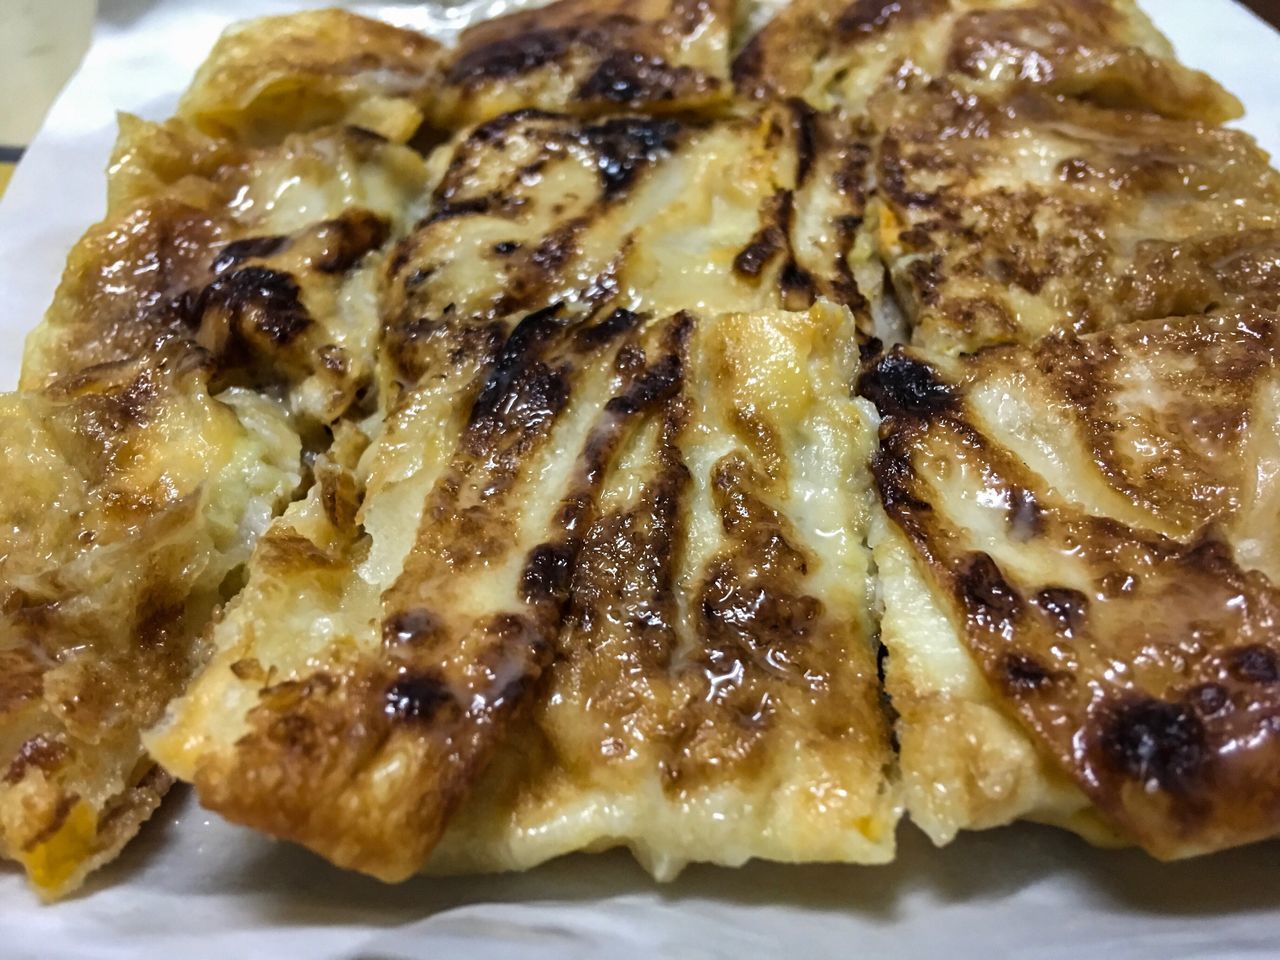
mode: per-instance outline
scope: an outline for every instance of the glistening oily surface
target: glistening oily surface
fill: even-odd
[[[994,348],[957,361],[916,349],[891,352],[864,372],[859,386],[885,416],[873,473],[894,530],[878,547],[888,608],[881,635],[890,649],[887,686],[903,719],[899,727],[910,809],[924,828],[945,839],[948,806],[1000,806],[997,735],[974,738],[988,757],[968,756],[970,779],[947,772],[946,759],[972,749],[962,740],[947,742],[946,709],[976,713],[968,682],[933,685],[948,630],[912,616],[900,599],[919,605],[925,596],[952,615],[990,690],[1031,729],[1035,742],[1071,774],[1102,816],[1159,857],[1173,857],[1272,834],[1277,801],[1275,729],[1280,660],[1273,636],[1280,598],[1272,584],[1273,496],[1265,480],[1277,469],[1275,315],[1262,310],[1144,321],[1079,338],[1051,336],[1028,348]],[[1070,816],[1044,802],[1022,811],[1043,819],[1070,820]],[[897,538],[904,536],[923,563],[900,563]]]
[[[722,935],[724,944],[739,948],[750,946],[750,937],[761,932],[760,923],[773,923],[780,922],[786,914],[781,911],[755,908],[750,912],[760,914],[754,918],[749,918],[747,911],[729,910],[728,914],[734,919],[726,919],[726,914],[714,906],[705,906],[696,901],[689,909],[681,911],[681,915],[695,923],[704,931],[709,931],[710,927],[716,927]],[[644,928],[637,914],[643,914],[645,910],[657,910],[655,916],[659,915],[668,920],[673,908],[656,908],[651,904],[646,904],[644,895],[640,895],[640,902],[632,901],[627,901],[623,904],[618,905],[618,913],[627,918],[627,922],[621,924],[621,929],[610,928],[604,932],[624,943],[634,942],[639,933],[634,933],[628,938],[628,931],[640,931]],[[813,872],[785,873],[786,877],[802,876],[818,878],[814,885],[820,884],[831,887],[855,887],[859,882],[854,879],[860,875],[855,872],[838,872],[824,874],[817,869]],[[1179,931],[1179,920],[1167,920],[1163,922],[1147,922],[1146,931],[1154,937],[1168,936]],[[910,883],[904,881],[899,888],[902,892],[901,899],[895,900],[897,907],[909,915],[914,906],[919,906],[920,902],[913,893],[907,892],[911,890]],[[931,922],[936,932],[941,918],[950,917],[958,919],[965,914],[964,908],[950,910],[932,910]],[[1165,887],[1169,886],[1169,876],[1187,878],[1190,874],[1184,870],[1172,874],[1166,873],[1152,874],[1152,887],[1157,883]],[[612,870],[611,865],[607,864],[593,865],[576,861],[572,868],[577,872],[595,872]],[[1246,911],[1262,907],[1261,901],[1251,899],[1242,892],[1241,899],[1235,901],[1234,908]],[[831,920],[831,936],[835,936],[836,932],[851,936],[856,936],[855,932],[841,924],[841,917],[833,913]],[[448,930],[456,934],[464,933],[472,929],[467,923],[467,916],[463,916],[454,922],[447,922]],[[506,919],[513,924],[519,925],[529,922],[531,917],[521,910],[514,910],[506,914]],[[873,948],[878,945],[878,937],[874,929],[861,928],[859,932],[863,941]],[[1221,886],[1228,886],[1224,878],[1231,874],[1217,873],[1211,868],[1203,868],[1206,881],[1211,881],[1216,878]],[[778,874],[757,871],[750,875],[757,879],[761,886],[768,887],[773,885],[768,880]],[[1102,921],[1089,931],[1089,936],[1105,933],[1115,928]],[[540,925],[544,937],[548,935],[547,926],[548,918],[547,911],[539,911],[537,921]],[[928,870],[932,873],[939,869],[944,874],[948,873],[947,863],[956,863],[955,858],[939,860],[940,867],[933,867],[929,865]],[[830,901],[815,897],[811,902],[821,905],[823,909],[830,908],[838,913],[838,906]],[[562,915],[573,923],[579,922],[582,918],[582,914],[576,913],[571,909]],[[1230,945],[1236,945],[1245,941],[1239,940],[1232,940],[1219,937],[1215,942],[1220,952],[1224,942]],[[1024,910],[1024,918],[1046,919],[1034,909]],[[1251,860],[1243,854],[1240,860],[1246,866],[1242,868],[1247,877],[1248,863],[1257,863],[1256,859]],[[900,874],[895,871],[882,882],[892,885]],[[1007,928],[1010,932],[1025,929],[1017,923],[1011,923]],[[870,902],[877,902],[884,907],[884,900],[877,900],[869,896],[869,890],[863,900]],[[1064,847],[1054,847],[1058,852],[1074,850],[1069,844]],[[1210,900],[1210,905],[1225,909],[1225,905],[1218,901]],[[332,944],[333,951],[343,947],[335,940],[326,942]],[[298,865],[298,860],[285,858],[285,864]],[[978,849],[986,851],[986,840],[978,843]],[[787,928],[789,937],[796,926],[794,921]],[[554,879],[564,874],[558,874],[554,871],[549,874],[543,874]],[[1101,883],[1101,878],[1094,874],[1089,874],[1094,881]],[[877,876],[869,886],[878,886],[880,882]],[[306,919],[294,913],[295,918],[306,924]],[[828,935],[814,931],[812,936],[823,937]],[[934,900],[934,895],[925,895],[924,899],[930,901]],[[732,896],[730,892],[721,890],[717,892],[727,896]],[[943,919],[941,935],[946,932],[945,923]],[[524,896],[534,896],[534,892],[526,891]],[[471,890],[483,891],[485,887],[475,887]],[[823,940],[828,946],[837,941]],[[1122,867],[1116,869],[1123,874],[1127,868]],[[423,887],[416,887],[412,890],[418,893]],[[393,949],[389,944],[384,946],[388,951]],[[518,890],[519,881],[512,881]],[[1037,892],[1041,892],[1041,887],[1033,887]],[[1033,875],[1041,878],[1044,874],[1038,873]],[[103,906],[104,914],[108,910],[108,906]],[[1170,895],[1176,904],[1176,895]],[[990,840],[994,844],[998,844],[999,840]],[[1125,860],[1124,864],[1133,863],[1133,861]],[[1205,887],[1201,888],[1202,892],[1208,888],[1208,883]],[[1052,872],[1052,868],[1045,867],[1048,872]],[[594,929],[600,931],[599,923]],[[374,896],[385,896],[383,892]],[[1136,879],[1129,873],[1129,879]],[[857,891],[848,890],[851,895]],[[116,919],[119,919],[119,914],[116,910]],[[812,894],[812,889],[804,892]],[[1207,924],[1201,923],[1201,929]],[[400,948],[409,948],[403,946],[403,940]],[[597,872],[590,876],[598,876]],[[1237,886],[1234,882],[1229,886]],[[1220,859],[1212,862],[1219,863]],[[98,187],[95,183],[95,192]],[[1263,885],[1262,890],[1267,890]],[[844,898],[839,901],[844,903]],[[972,843],[969,849],[973,849]],[[957,888],[962,885],[956,884]],[[765,927],[764,932],[769,930]],[[415,944],[415,948],[420,945]]]

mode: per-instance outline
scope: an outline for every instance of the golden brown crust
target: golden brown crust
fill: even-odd
[[[60,291],[42,325],[30,336],[24,360],[23,387],[36,388],[64,372],[126,359],[156,343],[169,342],[213,359],[215,391],[231,384],[287,392],[292,409],[306,418],[329,424],[351,409],[371,381],[377,322],[373,255],[405,227],[427,176],[422,159],[410,150],[348,127],[291,136],[273,148],[246,148],[211,139],[174,120],[160,126],[125,117],[113,164],[111,212],[72,249]],[[293,210],[293,192],[310,209],[301,217]]]
[[[868,430],[850,399],[838,405],[856,349],[848,315],[830,307],[788,318],[734,318],[700,326],[687,314],[652,323],[628,310],[608,307],[583,315],[548,309],[523,318],[481,365],[471,390],[448,368],[477,348],[463,336],[441,350],[400,399],[399,429],[432,430],[427,396],[448,381],[465,419],[416,472],[429,478],[415,535],[383,566],[404,514],[395,486],[375,487],[361,508],[373,539],[320,518],[318,497],[263,538],[243,598],[214,634],[222,654],[149,743],[159,758],[196,784],[203,802],[233,819],[306,844],[337,862],[391,880],[418,870],[448,823],[475,842],[469,854],[456,838],[445,860],[469,863],[535,862],[578,845],[555,835],[529,842],[501,828],[513,816],[541,820],[605,790],[650,782],[665,799],[657,810],[643,804],[602,838],[633,844],[665,876],[691,856],[737,862],[753,855],[878,860],[888,856],[898,804],[884,773],[890,761],[886,723],[878,705],[865,595],[866,562],[856,530],[867,508],[859,493],[843,496],[841,465],[854,466]],[[721,825],[726,846],[673,846],[670,837],[700,820],[682,809],[701,808],[725,792],[750,796],[760,812]],[[339,626],[310,649],[263,638],[276,622],[292,622],[295,596],[303,623],[332,604]],[[784,391],[811,366],[815,383],[762,408],[750,385],[764,375]],[[520,745],[545,736],[564,761],[528,767]],[[699,412],[715,382],[736,385],[722,420]],[[827,512],[791,501],[795,482],[832,501]],[[618,464],[626,449],[637,456],[656,432],[663,439],[643,467]],[[373,457],[399,457],[404,443],[392,436],[372,448]],[[591,758],[619,750],[616,769],[598,769]],[[698,336],[694,386],[689,381],[689,337]],[[360,578],[376,574],[380,597],[364,592]],[[698,493],[689,479],[706,475],[711,493]],[[817,522],[839,547],[827,546],[811,527]],[[243,716],[225,717],[226,703],[244,704]],[[802,428],[784,419],[790,409],[807,417]]]
[[[1185,856],[1259,839],[1280,832],[1280,787],[1276,782],[1276,663],[1280,661],[1271,518],[1255,487],[1275,457],[1277,318],[1258,312],[1144,322],[1086,338],[1051,337],[1031,349],[992,350],[959,362],[899,350],[875,364],[860,385],[886,415],[875,473],[884,507],[912,545],[995,695],[1116,826],[1159,857]]]
[[[728,109],[731,5],[720,0],[563,1],[474,26],[446,56],[425,38],[334,10],[265,20],[225,36],[168,125],[123,120],[107,218],[75,251],[57,302],[29,347],[17,425],[71,418],[75,444],[30,464],[29,487],[66,503],[97,493],[132,454],[169,476],[182,506],[130,488],[109,508],[172,540],[173,567],[209,577],[134,591],[71,585],[95,630],[118,602],[119,658],[101,642],[64,663],[46,648],[64,608],[23,588],[3,604],[0,746],[9,751],[0,808],[5,848],[53,889],[118,850],[165,786],[137,741],[203,651],[192,639],[283,494],[305,435],[312,489],[262,536],[240,596],[211,629],[214,660],[146,742],[212,809],[386,880],[406,877],[436,853],[439,866],[523,867],[574,849],[626,844],[661,877],[692,859],[887,859],[900,803],[870,641],[868,408],[847,390],[858,352],[899,331],[887,270],[914,341],[938,354],[890,354],[862,382],[887,419],[876,480],[898,531],[877,540],[908,801],[935,838],[1028,815],[1107,838],[1100,816],[1162,856],[1196,853],[1276,831],[1274,664],[1270,496],[1272,395],[1280,185],[1248,138],[1210,127],[1239,106],[1207,77],[1177,65],[1167,44],[1129,0],[800,0],[746,47],[733,74],[752,102]],[[29,538],[14,555],[62,590],[70,511],[42,524],[13,496]],[[962,665],[946,679],[901,664],[929,658],[903,614],[915,590]],[[246,485],[173,438],[169,417],[219,421],[226,436],[200,437],[257,478]],[[950,361],[944,355],[1053,332],[1036,347]],[[122,716],[111,697],[150,685]],[[959,724],[967,741],[931,736],[931,726]],[[453,137],[425,160],[415,150],[440,133]],[[204,568],[181,560],[215,540]]]
[[[421,34],[337,9],[324,9],[248,21],[225,32],[201,67],[179,105],[178,115],[210,135],[256,145],[276,144],[289,134],[335,124],[356,125],[400,143],[408,140],[422,123],[423,109],[438,81],[439,43]]]
[[[877,246],[888,267],[916,343],[932,349],[969,351],[1001,342],[1029,342],[1058,328],[1087,333],[1119,322],[1250,305],[1276,307],[1277,289],[1273,277],[1280,254],[1280,178],[1248,135],[1192,123],[1028,95],[995,102],[932,84],[886,96],[875,106],[880,135],[877,162]]]
[[[943,80],[965,91],[995,98],[1030,89],[1113,107],[1149,111],[1167,116],[1220,122],[1240,115],[1240,104],[1206,75],[1177,64],[1169,44],[1131,0],[828,0],[799,0],[788,5],[738,53],[732,72],[739,91],[753,97],[800,96],[821,109],[837,103],[857,110],[881,87],[893,86],[912,73],[927,80]]]
[[[194,640],[215,605],[224,579],[245,557],[239,517],[269,511],[287,497],[296,483],[297,441],[271,410],[218,402],[205,394],[206,369],[179,350],[165,348],[145,359],[98,366],[33,393],[5,396],[0,421],[0,446],[13,454],[0,515],[5,533],[0,549],[0,646],[8,673],[0,691],[0,754],[6,767],[0,791],[0,848],[22,863],[43,895],[55,896],[77,886],[88,871],[114,856],[158,803],[168,783],[142,751],[139,732],[156,721],[199,664]]]
[[[541,8],[518,11],[467,28],[443,65],[443,80],[431,110],[433,122],[447,129],[485,121],[513,109],[532,108],[588,115],[638,110],[656,114],[700,110],[726,103],[731,90],[728,78],[730,32],[733,16],[731,0],[606,0],[559,0]]]
[[[828,305],[807,312],[728,316],[694,324],[679,389],[605,478],[602,511],[588,528],[571,581],[569,614],[556,643],[556,657],[528,724],[447,835],[440,866],[526,866],[577,848],[626,844],[658,876],[671,877],[692,859],[737,864],[751,857],[876,862],[891,855],[898,796],[886,774],[890,759],[887,725],[877,700],[861,531],[866,516],[859,457],[869,439],[869,426],[843,390],[854,332],[847,314]],[[843,478],[828,488],[825,475]]]

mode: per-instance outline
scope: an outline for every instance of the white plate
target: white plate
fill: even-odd
[[[197,960],[271,958],[501,958],[726,958],[846,956],[911,958],[1074,957],[1140,958],[1276,956],[1280,949],[1280,844],[1272,843],[1181,864],[1158,865],[1137,852],[1100,852],[1053,830],[1024,826],[968,836],[938,852],[908,823],[900,829],[900,858],[890,867],[752,865],[740,870],[692,868],[676,883],[656,886],[623,854],[571,857],[523,875],[455,879],[423,878],[392,888],[338,870],[306,852],[227,825],[178,791],[118,862],[96,875],[81,895],[52,907],[40,907],[14,868],[0,867],[0,958],[116,958],[161,955]],[[103,171],[114,135],[114,110],[164,118],[224,24],[251,14],[301,8],[318,2],[104,0],[93,48],[18,169],[0,210],[0,387],[16,382],[21,338],[48,305],[68,248],[105,207]],[[1230,0],[1151,0],[1151,10],[1186,62],[1210,71],[1246,101],[1244,125],[1274,154],[1280,147],[1280,37]],[[505,9],[503,0],[473,0],[465,8],[411,4],[348,4],[445,37],[478,12]]]

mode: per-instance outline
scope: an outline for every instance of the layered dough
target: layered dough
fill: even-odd
[[[874,204],[876,250],[888,267],[915,344],[946,352],[969,352],[994,344],[1033,341],[1057,330],[1084,333],[1122,323],[1247,305],[1275,309],[1280,303],[1274,272],[1280,262],[1280,177],[1251,138],[1234,130],[1033,94],[998,100],[960,94],[955,88],[937,83],[881,96],[872,113],[880,131],[874,171],[879,188]]]
[[[317,449],[326,446],[331,425],[369,412],[378,326],[376,257],[412,224],[429,173],[419,154],[359,128],[325,126],[282,134],[269,143],[248,143],[207,135],[182,118],[158,125],[125,115],[110,171],[108,215],[73,248],[54,303],[26,344],[20,393],[4,396],[0,422],[11,480],[1,501],[6,542],[0,552],[0,652],[8,666],[0,711],[0,847],[23,864],[42,896],[61,896],[121,849],[159,802],[172,779],[142,749],[141,736],[204,663],[204,631],[221,603],[236,592],[255,541],[305,484]]]
[[[3,501],[0,722],[0,839],[46,894],[62,893],[120,849],[175,776],[190,781],[208,808],[387,881],[434,869],[521,869],[573,850],[623,846],[664,879],[692,861],[888,861],[902,807],[936,840],[1026,817],[1175,858],[1277,833],[1274,545],[1275,310],[1280,307],[1280,182],[1250,138],[1215,126],[1239,108],[1210,78],[1177,64],[1166,42],[1129,0],[796,0],[735,52],[734,29],[751,12],[717,0],[652,0],[630,5],[563,0],[471,27],[450,50],[414,33],[334,10],[250,22],[223,36],[168,123],[123,117],[104,220],[74,248],[56,302],[27,343],[21,393],[2,399],[5,450],[24,452]]]
[[[867,588],[868,420],[847,389],[858,360],[858,330],[873,315],[842,249],[793,238],[807,211],[861,210],[867,153],[845,120],[779,107],[717,126],[635,116],[601,121],[518,113],[488,122],[450,146],[426,216],[387,261],[381,384],[389,412],[364,454],[325,464],[320,484],[264,537],[244,591],[213,636],[220,655],[148,743],[166,767],[195,783],[203,801],[232,818],[305,843],[336,861],[393,880],[421,868],[443,835],[442,866],[525,866],[580,846],[630,845],[655,872],[668,877],[693,858],[736,863],[751,857],[879,861],[891,856],[897,807],[886,718],[879,707]],[[818,164],[795,145],[819,139],[833,150]]]
[[[1207,75],[1177,63],[1171,46],[1133,0],[799,0],[788,4],[739,50],[732,68],[737,89],[751,98],[800,97],[821,110],[837,105],[862,113],[880,90],[897,88],[909,78],[924,82],[945,80],[963,93],[1003,100],[1033,91],[1113,108],[1139,110],[1170,117],[1219,123],[1239,115],[1240,103]]]
[[[869,368],[859,385],[885,415],[874,471],[891,528],[880,531],[876,554],[887,609],[882,635],[891,655],[885,684],[901,716],[901,758],[912,817],[941,842],[959,827],[990,825],[1026,815],[1096,833],[1096,817],[1161,858],[1186,856],[1273,835],[1280,824],[1280,788],[1275,783],[1280,646],[1276,638],[1274,475],[1277,464],[1277,317],[1263,310],[1140,322],[1081,338],[1058,334],[1030,348],[998,348],[961,360],[900,348]]]
[[[0,785],[0,853],[21,862],[41,894],[58,895],[79,884],[89,870],[112,858],[156,807],[171,781],[144,753],[139,732],[159,720],[168,700],[182,690],[201,662],[198,639],[228,580],[246,562],[254,541],[299,483],[299,442],[278,404],[235,387],[213,398],[207,393],[208,367],[172,349],[157,357],[105,364],[60,380],[45,390],[0,397],[0,442],[10,454],[0,516],[0,751],[5,769]]]

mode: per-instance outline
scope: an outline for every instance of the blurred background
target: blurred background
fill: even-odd
[[[95,0],[0,0],[0,105],[0,193],[6,186],[14,164],[38,128],[57,94],[78,65],[89,45],[97,6]]]
[[[165,0],[0,0],[0,195],[4,192],[14,167],[41,124],[51,104],[79,64],[89,46],[97,15],[116,22],[133,20]],[[1280,29],[1280,0],[1237,0],[1271,23]],[[314,6],[334,5],[336,0],[315,0]],[[1159,4],[1163,0],[1139,0],[1146,5]]]

